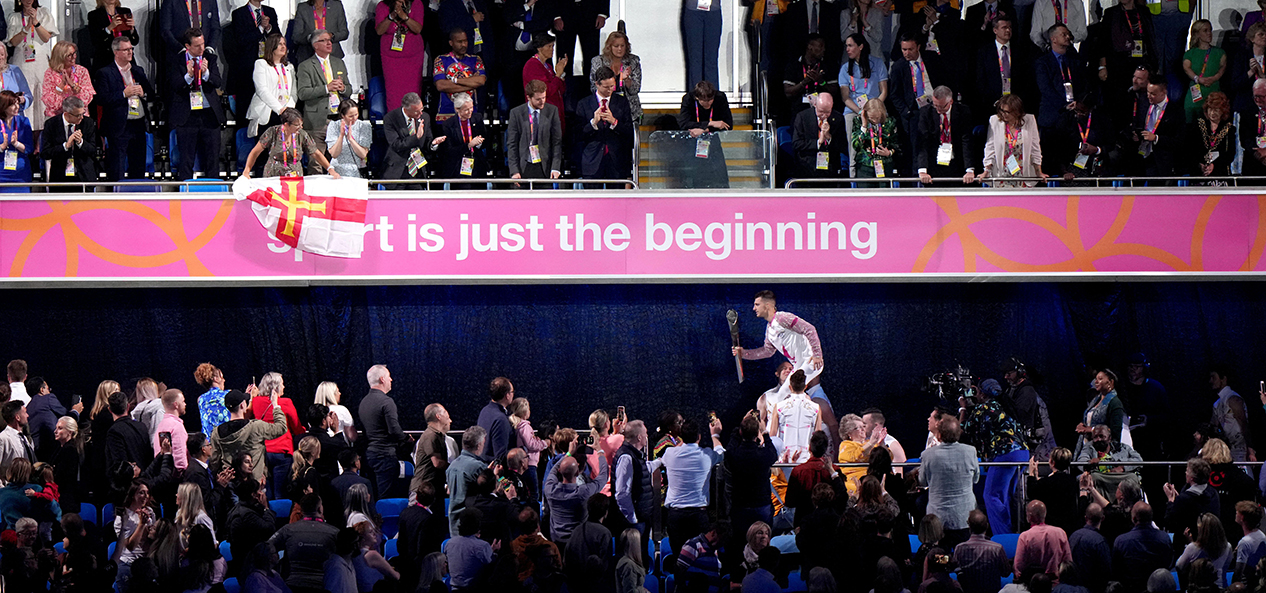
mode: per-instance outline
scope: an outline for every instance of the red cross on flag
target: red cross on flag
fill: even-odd
[[[363,250],[363,238],[368,192],[368,180],[356,178],[335,179],[326,176],[239,179],[233,185],[233,192],[237,200],[249,200],[258,219],[270,236],[294,248],[311,253],[336,257],[359,258]]]

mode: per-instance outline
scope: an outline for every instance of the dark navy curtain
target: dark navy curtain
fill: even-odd
[[[202,392],[191,377],[196,364],[209,360],[224,370],[230,388],[239,388],[270,370],[284,374],[287,395],[304,411],[320,380],[337,381],[352,412],[367,389],[365,372],[374,363],[388,364],[405,428],[422,429],[424,405],[438,400],[449,408],[457,430],[474,423],[492,377],[507,376],[532,403],[534,425],[549,419],[581,428],[591,410],[626,405],[631,417],[653,420],[667,406],[701,417],[713,409],[731,427],[771,384],[777,359],[746,363],[748,381],[737,384],[725,316],[726,308],[739,310],[744,346],[759,347],[765,325],[750,312],[754,293],[767,287],[777,291],[780,309],[796,313],[817,326],[828,365],[822,383],[838,414],[878,405],[888,416],[890,429],[914,456],[920,449],[933,398],[920,389],[925,376],[961,363],[978,376],[1001,378],[1005,361],[1017,356],[1039,375],[1050,400],[1059,441],[1069,444],[1089,386],[1084,361],[1103,355],[1125,380],[1124,358],[1141,349],[1153,360],[1152,375],[1168,387],[1180,430],[1208,418],[1213,395],[1208,386],[1208,365],[1225,362],[1234,372],[1232,383],[1258,416],[1257,380],[1266,377],[1266,302],[1262,283],[1250,282],[1098,283],[460,286],[62,290],[7,290],[0,304],[0,360],[22,358],[66,400],[73,392],[89,399],[100,379],[111,378],[126,384],[146,375],[185,391],[191,399]]]

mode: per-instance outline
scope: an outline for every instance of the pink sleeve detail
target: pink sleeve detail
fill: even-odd
[[[776,351],[771,341],[766,337],[764,343],[759,349],[745,349],[742,353],[742,358],[745,360],[754,360],[767,358],[773,355]]]
[[[778,312],[775,317],[775,322],[779,323],[788,330],[805,336],[810,343],[814,356],[818,357],[822,357],[822,352],[819,338],[817,334],[816,329],[813,325],[799,317],[787,312]]]

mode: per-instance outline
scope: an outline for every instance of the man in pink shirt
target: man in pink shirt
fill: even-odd
[[[175,389],[167,389],[161,397],[165,415],[160,419],[153,437],[152,444],[157,455],[162,449],[160,441],[164,433],[170,433],[172,450],[175,467],[181,470],[185,469],[188,465],[187,439],[188,435],[181,417],[186,411],[185,398],[182,391]]]
[[[1044,503],[1035,500],[1028,503],[1026,510],[1030,528],[1019,536],[1015,558],[1015,574],[1023,579],[1035,572],[1042,572],[1057,574],[1060,562],[1072,562],[1072,555],[1065,531],[1061,528],[1045,524],[1047,510]]]

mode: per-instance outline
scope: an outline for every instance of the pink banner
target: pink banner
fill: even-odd
[[[934,196],[890,194],[828,196],[821,193],[702,194],[536,194],[513,192],[372,195],[369,201],[363,258],[343,259],[299,253],[268,237],[246,203],[194,194],[183,199],[134,201],[81,199],[0,201],[0,263],[10,284],[20,279],[225,280],[259,278],[330,281],[379,280],[452,281],[491,279],[602,281],[650,279],[817,278],[1075,274],[1263,272],[1266,243],[1266,197],[1247,192],[1214,194],[1194,192],[1163,194],[1106,193],[1075,196],[1040,192]]]

